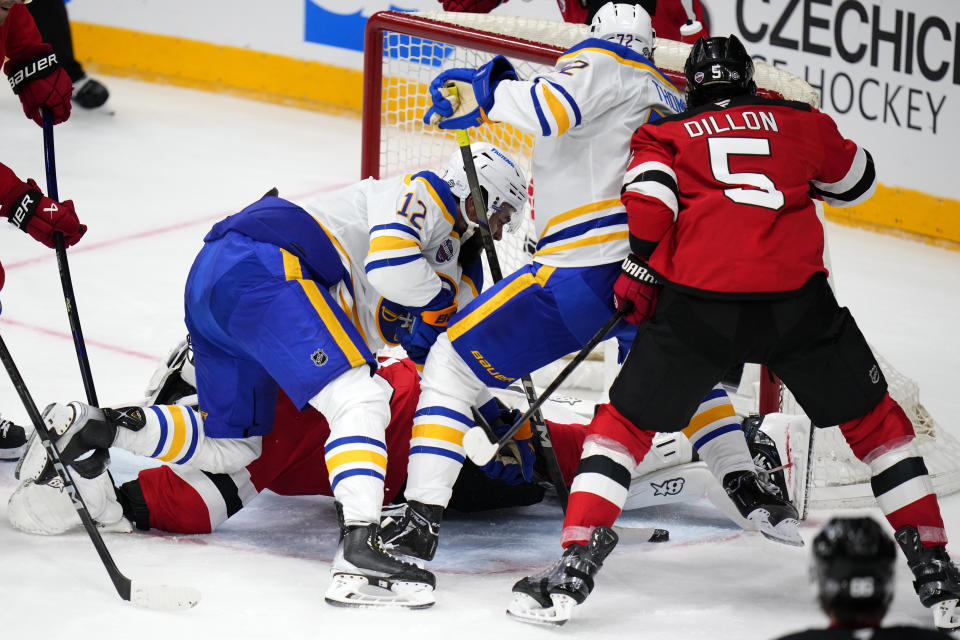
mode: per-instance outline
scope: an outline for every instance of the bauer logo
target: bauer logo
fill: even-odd
[[[683,489],[685,482],[685,478],[679,477],[681,478],[670,479],[660,484],[650,483],[651,486],[654,490],[654,496],[669,496],[678,495]]]
[[[881,377],[880,371],[878,366],[875,363],[869,372],[869,377],[872,384],[876,384],[880,381]]]
[[[375,13],[382,10],[409,12],[425,7],[401,7],[388,2],[373,0],[353,4],[354,12],[339,6],[346,3],[331,0],[304,0],[304,41],[356,51],[363,51],[365,29],[368,18]],[[443,65],[445,59],[453,53],[453,47],[407,35],[388,32],[384,44],[384,55],[390,58],[403,58],[422,64],[438,67]]]
[[[312,360],[316,366],[321,367],[327,363],[329,358],[323,349],[317,349],[311,356]]]

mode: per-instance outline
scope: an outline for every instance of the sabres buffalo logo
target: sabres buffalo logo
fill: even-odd
[[[455,248],[453,242],[450,238],[446,238],[437,250],[435,256],[436,263],[444,263],[449,261],[455,257]]]

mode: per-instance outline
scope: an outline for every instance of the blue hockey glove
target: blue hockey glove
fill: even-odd
[[[482,470],[486,476],[492,479],[500,480],[511,486],[530,481],[532,477],[536,454],[531,441],[532,433],[529,421],[517,431],[512,440],[497,453],[493,460],[483,466]],[[503,408],[498,419],[490,424],[497,436],[501,436],[508,431],[523,414],[519,409],[509,409]]]
[[[424,117],[424,123],[436,125],[443,129],[462,129],[480,125],[488,120],[486,114],[493,106],[495,89],[501,80],[517,80],[516,73],[510,62],[501,54],[477,69],[467,68],[456,68],[447,70],[441,73],[431,82],[430,89],[433,106],[427,112]]]
[[[410,328],[402,326],[396,329],[396,336],[409,358],[417,364],[423,364],[430,349],[439,335],[445,331],[448,321],[457,310],[457,303],[454,290],[447,281],[442,280],[443,285],[440,292],[426,305],[422,307],[409,307],[408,310],[416,316]]]

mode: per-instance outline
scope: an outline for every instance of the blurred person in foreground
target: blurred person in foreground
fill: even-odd
[[[783,636],[778,640],[920,640],[953,637],[947,632],[911,626],[881,627],[881,622],[888,611],[893,598],[896,552],[894,541],[874,519],[868,517],[838,518],[831,519],[815,539],[812,546],[811,580],[814,584],[820,607],[831,621],[826,629],[812,629]]]

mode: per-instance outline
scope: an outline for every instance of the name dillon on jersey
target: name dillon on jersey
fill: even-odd
[[[768,111],[755,112],[751,111],[744,111],[707,116],[694,120],[687,121],[682,124],[690,138],[694,138],[704,135],[709,135],[731,131],[748,130],[780,132],[774,114]],[[723,123],[729,126],[724,127]]]

